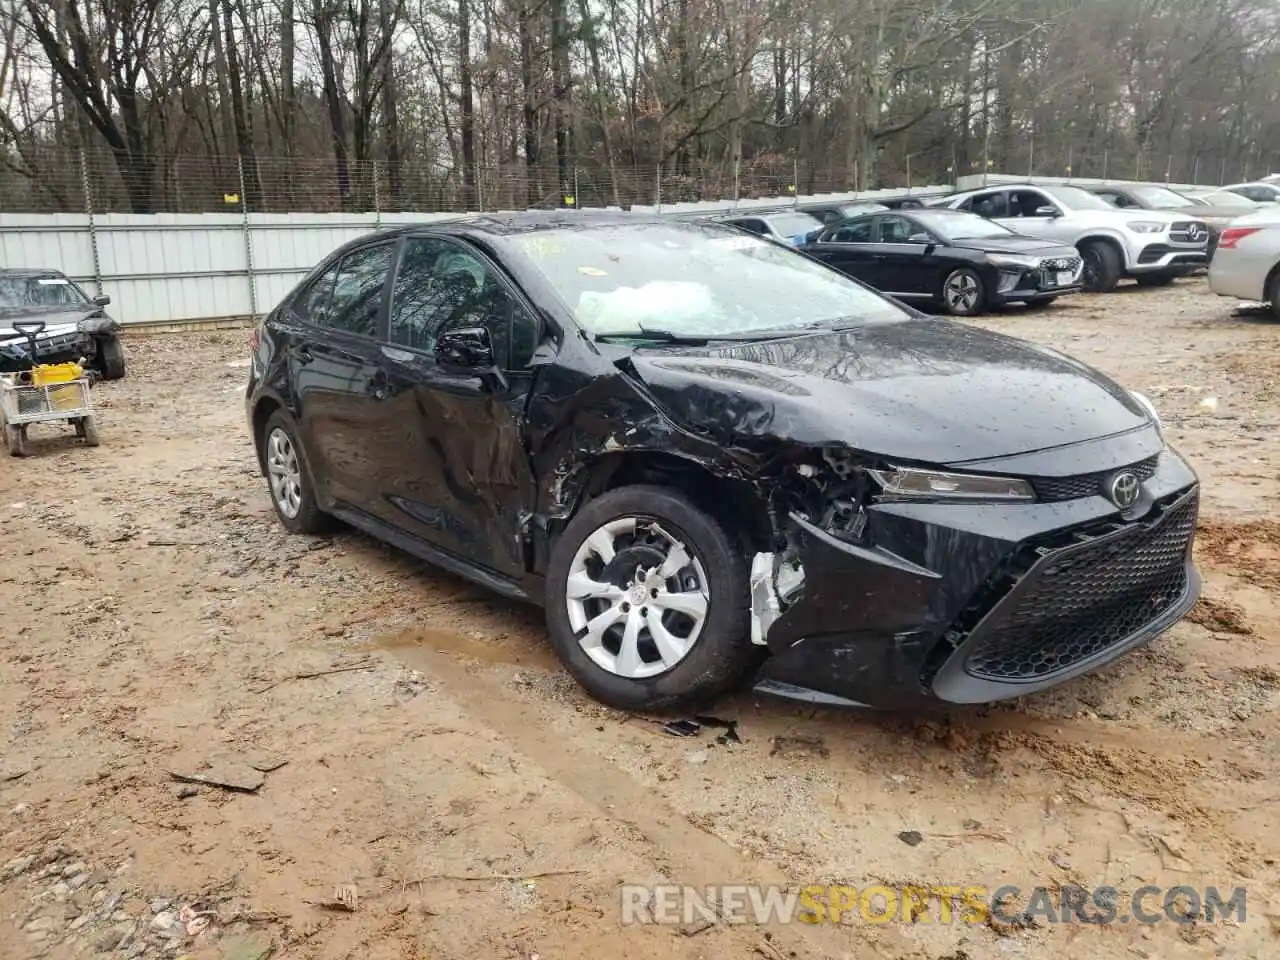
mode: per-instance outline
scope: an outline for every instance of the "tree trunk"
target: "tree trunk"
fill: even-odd
[[[403,183],[398,110],[398,90],[396,81],[394,48],[389,41],[394,29],[394,10],[398,0],[380,0],[379,15],[379,30],[385,49],[383,53],[381,98],[382,104],[382,125],[383,145],[392,208],[399,210],[403,202]],[[377,176],[376,167],[372,175]]]
[[[540,139],[538,127],[537,107],[534,100],[534,59],[531,15],[529,7],[530,0],[520,0],[518,15],[518,27],[520,51],[520,70],[526,179],[526,202],[529,207],[536,206],[540,191],[538,185],[538,169],[540,161]]]
[[[469,212],[477,209],[478,198],[475,147],[475,122],[473,80],[471,53],[471,15],[469,0],[458,0],[458,34],[460,126],[464,192],[464,209]]]
[[[560,195],[557,200],[557,205],[562,205],[565,194],[572,194],[571,170],[572,136],[571,126],[572,110],[570,83],[569,50],[570,44],[566,0],[551,0],[552,95],[554,116],[554,129],[557,159],[557,167]]]
[[[232,0],[221,0],[222,25],[225,35],[228,76],[230,87],[233,122],[237,152],[242,166],[245,195],[242,200],[247,210],[261,211],[263,207],[251,127],[244,94],[238,49],[235,41],[232,11]]]

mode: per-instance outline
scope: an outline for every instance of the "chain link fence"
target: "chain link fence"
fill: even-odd
[[[768,156],[733,166],[686,161],[678,164],[637,166],[601,163],[515,163],[464,166],[406,159],[399,162],[292,156],[206,156],[138,157],[98,150],[71,150],[48,147],[16,153],[0,151],[0,213],[192,213],[225,212],[282,213],[379,212],[454,213],[525,209],[651,206],[692,201],[722,201],[856,190],[856,176],[843,169],[802,164],[782,156]],[[880,186],[909,186],[904,181]]]

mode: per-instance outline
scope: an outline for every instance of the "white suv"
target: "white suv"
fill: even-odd
[[[1095,195],[1076,186],[1012,184],[967,191],[944,198],[931,205],[972,211],[1026,235],[1069,243],[1079,251],[1084,262],[1083,287],[1092,292],[1109,292],[1123,276],[1133,277],[1140,285],[1160,286],[1207,264],[1209,231],[1205,222],[1189,218],[1186,214],[1152,210],[1120,210]]]

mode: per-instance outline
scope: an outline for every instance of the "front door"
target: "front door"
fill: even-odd
[[[537,324],[518,293],[490,260],[453,239],[435,236],[405,238],[390,298],[388,335],[380,350],[380,362],[387,384],[386,417],[396,436],[397,460],[381,473],[382,497],[399,527],[444,551],[513,579],[525,571],[520,518],[531,508],[534,492],[531,468],[523,440],[524,408],[530,380],[529,363],[537,337]],[[465,374],[441,370],[433,353],[438,335],[449,328],[488,327],[498,363],[494,371]]]
[[[380,404],[378,396],[379,360],[378,335],[382,324],[386,283],[393,261],[395,242],[383,241],[356,248],[319,276],[290,308],[291,321],[286,352],[291,378],[297,392],[299,425],[312,473],[323,500],[335,499],[365,509],[376,490]]]

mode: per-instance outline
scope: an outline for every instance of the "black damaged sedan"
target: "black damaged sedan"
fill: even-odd
[[[803,698],[884,706],[984,702],[1028,694],[1104,665],[1171,626],[1193,606],[1200,583],[1191,559],[1199,490],[1193,469],[1166,443],[1150,403],[1072,358],[1015,339],[915,313],[800,253],[726,226],[616,214],[546,213],[457,220],[369,235],[334,252],[255,331],[246,412],[278,519],[292,532],[316,533],[336,518],[500,593],[544,605],[551,640],[568,669],[595,698],[624,709],[665,709],[712,697],[752,673],[759,688]]]

